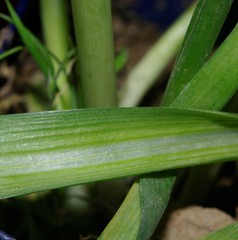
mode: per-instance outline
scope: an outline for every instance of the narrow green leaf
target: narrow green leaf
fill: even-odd
[[[125,65],[128,60],[128,53],[127,49],[122,49],[120,53],[116,56],[115,61],[115,66],[116,72],[119,72]]]
[[[68,75],[67,70],[68,65],[71,59],[75,56],[76,52],[76,50],[77,49],[73,48],[67,52],[63,60],[61,62],[56,56],[55,57],[53,53],[51,53],[52,57],[57,61],[58,65],[57,72],[56,70],[54,78],[56,82],[57,80],[57,79],[61,73],[65,74],[66,76]]]
[[[12,21],[11,17],[5,14],[1,13],[0,14],[0,18],[6,21],[7,22],[12,23]]]
[[[141,215],[141,222],[139,231],[137,239],[145,239],[145,237],[151,236],[154,231],[154,227],[158,225],[158,219],[160,219],[164,212],[166,208],[171,195],[172,185],[174,182],[170,180],[175,178],[171,171],[163,171],[163,172],[152,174],[148,174],[140,177],[139,184],[140,182],[140,193]],[[156,206],[156,211],[155,209]]]
[[[29,51],[32,55],[41,70],[44,74],[49,80],[53,77],[54,73],[54,69],[49,55],[46,49],[36,37],[24,26],[21,20],[16,13],[9,0],[6,0],[6,3],[13,22],[13,23],[17,29],[20,35],[22,40]],[[51,82],[50,85],[53,90],[54,88],[54,83]]]
[[[225,98],[227,102],[230,96],[230,92],[229,90],[227,95],[225,92],[223,97],[219,92],[222,88],[216,89],[219,91],[213,91],[215,90],[217,86],[217,82],[215,81],[213,82],[213,79],[209,79],[211,80],[211,84],[213,83],[213,87],[209,87],[212,94],[215,92],[219,95],[220,95],[221,99],[214,99],[214,102],[218,100],[219,101],[223,102]],[[119,224],[109,224],[109,227],[105,229],[104,234],[102,239],[108,239],[107,236],[107,231],[112,231],[112,227],[114,230],[115,235],[116,233],[115,239],[120,239],[120,235],[117,235],[116,232],[119,231],[120,233],[121,225]],[[127,203],[123,203],[122,205],[123,209],[127,207],[127,214],[130,214],[138,216],[137,212],[136,211],[140,211],[137,208],[137,210],[133,212],[132,211],[129,204]],[[135,221],[135,226],[131,230],[131,235],[129,236],[134,236],[136,235],[139,228],[140,220],[141,219],[137,219],[137,221]],[[139,202],[139,192],[134,192],[133,196],[133,200],[136,205],[138,200]],[[213,97],[211,94],[211,97],[209,92],[206,96],[204,95],[202,100],[205,101],[207,100],[212,101]],[[171,174],[170,179],[170,189],[172,189],[173,183],[175,178],[173,174]],[[121,219],[125,219],[128,215],[120,215]],[[218,84],[225,87],[226,83],[226,82],[222,82]],[[190,97],[194,100],[197,96],[197,93]],[[183,106],[181,103],[181,107],[186,107],[186,103],[184,100]],[[232,81],[236,84],[237,80],[235,77]],[[230,54],[231,57],[232,55],[232,51],[226,54]],[[165,205],[168,203],[163,202],[161,204]],[[187,99],[187,103],[189,103],[190,99]],[[203,88],[207,85],[205,83],[205,85],[201,87]],[[220,61],[222,62],[223,60],[221,57]],[[152,210],[153,210],[157,208],[155,206]],[[199,92],[201,90],[197,89],[198,93]],[[234,45],[238,44],[234,42]],[[231,69],[232,72],[235,69]],[[231,83],[231,86],[232,90],[233,88]],[[198,104],[196,107],[199,108]],[[235,56],[233,54],[233,57],[237,57]],[[134,239],[133,237],[129,239]],[[196,33],[194,32],[194,34],[198,34]],[[225,63],[228,64],[230,63]],[[219,110],[221,109],[216,109]],[[159,173],[158,176],[159,178]],[[167,199],[166,197],[165,200]]]
[[[138,220],[140,217],[140,211],[137,210],[140,209],[140,202],[138,201],[139,197],[139,183],[136,181],[133,185],[126,197],[124,201],[125,204],[122,205],[112,219],[105,230],[102,233],[98,239],[98,240],[107,239],[113,240],[124,239],[128,239],[132,240],[136,239],[137,234],[139,230],[139,225]],[[121,226],[116,231],[114,226]],[[131,212],[129,214],[128,212],[128,205]],[[121,216],[126,216],[123,220]]]
[[[0,116],[0,197],[2,198],[71,185],[128,176],[209,163],[238,159],[238,115],[232,114],[163,108],[116,108],[114,109],[92,109],[9,115]]]
[[[225,74],[222,76],[226,79],[227,75],[225,71],[211,77],[210,84],[212,86],[206,93],[201,96],[201,91],[207,90],[206,76],[202,84],[200,84],[200,88],[196,88],[194,84],[183,96],[186,100],[179,105],[179,101],[175,98],[184,87],[192,78],[202,66],[209,56],[217,37],[230,8],[232,1],[214,0],[209,1],[203,0],[199,0],[187,32],[185,38],[184,42],[178,57],[162,103],[163,106],[173,106],[177,107],[205,109],[213,109],[220,110],[236,90],[238,85],[235,77],[236,71],[232,71],[234,66],[228,69],[233,73],[232,78],[226,81],[230,82],[227,87],[220,78],[220,74]],[[166,173],[168,177],[161,180],[160,177],[161,172],[153,180],[145,180],[141,177],[140,184],[141,217],[140,228],[138,238],[142,240],[149,239],[153,233],[165,209],[175,181],[175,175],[172,172]],[[220,99],[214,98],[213,89],[218,84],[220,84],[221,88],[226,86],[226,91],[218,91],[217,93]],[[233,56],[233,51],[227,51],[227,53],[237,63],[236,56]],[[202,81],[202,77],[199,77],[196,83],[198,86]],[[216,107],[212,108],[206,101],[217,105]],[[147,206],[148,194],[150,197],[150,208]],[[216,63],[223,60],[222,56],[218,56]],[[212,68],[208,68],[207,75],[211,74],[213,70]],[[154,217],[153,221],[148,217],[152,215]],[[234,45],[236,40],[233,39],[232,45]],[[223,51],[229,50],[222,47]],[[142,186],[147,184],[147,188]],[[157,196],[164,196],[159,198],[159,201]],[[154,209],[159,209],[159,211],[154,211]],[[198,98],[199,95],[199,101],[195,102]],[[148,228],[143,227],[144,225]]]
[[[238,89],[238,70],[237,66],[238,60],[238,26],[237,24],[232,32],[212,57],[196,75],[192,80],[181,92],[175,100],[171,105],[171,107],[181,107],[201,109],[217,110],[222,108],[236,92]]]
[[[120,90],[119,95],[119,107],[134,107],[138,105],[144,96],[153,85],[158,78],[168,65],[172,61],[176,54],[183,41],[187,28],[192,16],[194,9],[194,5],[193,5],[185,11],[174,23],[158,40],[138,63],[129,73],[124,84]]]
[[[195,75],[200,69],[208,59],[210,55],[218,35],[229,11],[232,4],[233,0],[226,0],[228,1],[220,0],[199,0],[190,24],[185,37],[183,44],[179,53],[164,96],[163,99],[163,105],[169,106],[183,89]]]
[[[225,227],[213,232],[206,236],[198,239],[199,240],[237,240],[238,238],[238,222],[231,224]]]
[[[14,54],[22,50],[24,48],[21,46],[17,46],[13,48],[12,48],[9,50],[1,54],[0,55],[0,60],[1,60],[8,57],[9,56]]]

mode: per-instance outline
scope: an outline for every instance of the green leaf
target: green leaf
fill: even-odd
[[[173,181],[170,181],[176,178],[173,176],[171,171],[163,171],[163,172],[152,174],[148,174],[140,177],[139,184],[140,182],[140,193],[141,215],[141,221],[139,233],[137,239],[146,239],[154,233],[155,228],[158,224],[158,219],[160,219],[164,212],[167,206],[171,194]]]
[[[163,106],[170,106],[187,108],[210,109],[220,110],[238,88],[238,82],[235,75],[237,71],[232,68],[237,64],[237,57],[233,53],[230,46],[229,51],[226,43],[220,50],[225,53],[236,63],[233,65],[225,64],[229,69],[231,76],[225,85],[221,79],[221,74],[224,79],[228,77],[226,71],[221,71],[214,74],[214,70],[211,63],[207,68],[206,77],[200,73],[189,90],[182,95],[183,102],[180,104],[178,99],[174,99],[184,87],[187,84],[188,85],[192,78],[202,66],[207,59],[210,53],[227,14],[230,8],[232,1],[210,0],[212,1],[199,0],[186,35],[183,45],[177,59],[170,81],[163,100]],[[175,181],[175,175],[169,172],[165,178],[158,173],[156,178],[152,180],[148,180],[141,178],[140,183],[141,221],[138,239],[149,239],[154,231],[165,209]],[[223,54],[217,56],[213,64],[219,65],[223,60]],[[237,40],[234,36],[230,36],[232,46],[235,47]],[[150,209],[147,205],[148,194],[150,197]],[[214,91],[214,89],[220,83],[220,90]],[[211,88],[207,89],[208,83],[208,77],[210,77],[209,81]],[[211,104],[217,105],[212,109]],[[153,216],[153,221],[148,217]],[[221,91],[224,86],[225,91]],[[142,186],[147,184],[147,188]],[[160,209],[156,212],[154,209]],[[219,96],[218,100],[215,96]],[[205,94],[202,94],[203,90]],[[210,100],[210,106],[208,103]]]
[[[201,68],[208,59],[214,46],[215,42],[232,4],[233,0],[226,0],[228,1],[220,0],[199,0],[185,37],[183,44],[179,53],[168,84],[165,94],[163,98],[163,105],[169,106],[179,94],[181,91],[190,81]]]
[[[71,185],[128,176],[184,167],[238,159],[238,115],[232,114],[163,108],[116,108],[114,109],[92,109],[22,114],[0,116],[0,197],[2,198]]]
[[[139,230],[139,224],[138,220],[140,217],[140,211],[137,210],[140,209],[139,194],[139,183],[136,181],[133,185],[126,197],[124,201],[125,204],[122,205],[112,219],[105,230],[102,233],[98,239],[98,240],[107,239],[113,240],[122,239],[136,239],[136,236]],[[121,226],[116,231],[114,226]],[[121,216],[125,216],[124,220],[123,218],[122,220]],[[128,212],[128,206],[130,210]]]
[[[67,52],[63,60],[61,61],[52,53],[50,53],[52,57],[57,62],[58,66],[57,71],[55,73],[54,80],[57,81],[57,79],[61,73],[64,73],[66,77],[68,75],[67,70],[68,65],[70,61],[74,57],[76,53],[76,49],[74,48],[73,48]]]
[[[122,71],[121,70],[125,65],[128,60],[128,53],[127,49],[122,49],[120,53],[116,56],[115,61],[115,66],[116,72]]]
[[[9,56],[14,54],[22,50],[24,48],[21,46],[17,46],[13,48],[12,48],[9,50],[1,54],[0,55],[0,60],[1,60],[8,57]]]
[[[54,69],[49,55],[46,49],[36,37],[24,26],[21,20],[16,13],[9,0],[5,0],[11,17],[14,24],[20,35],[22,40],[36,62],[41,70],[44,74],[49,80],[49,82],[52,78],[54,74]],[[52,90],[55,88],[55,84],[51,81],[50,86]]]
[[[8,16],[8,15],[1,13],[0,14],[0,18],[6,21],[7,22],[12,23],[12,21],[11,17]]]
[[[238,222],[233,223],[225,227],[211,233],[204,237],[197,239],[200,240],[237,240],[238,238]]]
[[[183,41],[187,28],[192,16],[194,9],[194,5],[192,5],[180,16],[158,40],[149,50],[145,55],[136,65],[129,73],[125,80],[125,82],[122,86],[119,92],[119,107],[133,107],[137,106],[148,91],[158,79],[158,78],[174,58],[177,52]]]
[[[181,107],[201,109],[206,109],[213,110],[222,109],[229,100],[236,92],[238,89],[238,70],[237,66],[238,60],[238,26],[237,24],[232,32],[224,42],[222,45],[211,58],[204,66],[186,86],[181,92],[175,100],[170,106],[173,107]]]

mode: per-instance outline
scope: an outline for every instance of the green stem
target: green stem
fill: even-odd
[[[52,0],[50,1],[46,0],[42,0],[40,1],[41,7],[41,14],[42,24],[45,42],[48,49],[53,52],[56,57],[61,60],[63,60],[65,56],[68,51],[68,39],[67,39],[69,32],[68,32],[67,9],[67,2],[64,0]],[[58,64],[55,60],[53,63],[55,68],[57,68]]]
[[[54,55],[59,61],[63,61],[68,52],[68,38],[69,34],[68,23],[68,5],[66,0],[50,0],[52,1],[44,0],[40,0],[41,13],[42,25],[45,41],[47,47]],[[59,92],[56,96],[53,104],[53,108],[60,109],[68,109],[76,107],[75,98],[74,94],[68,81],[68,77],[63,70],[57,77],[56,82]],[[59,63],[53,58],[52,59],[55,73],[60,67]]]
[[[86,0],[71,0],[72,5],[74,24],[75,29],[78,58],[78,70],[82,88],[82,92],[84,99],[85,107],[112,107],[117,105],[115,77],[114,51],[113,42],[111,11],[111,7],[110,0],[102,0],[98,1]]]
[[[71,0],[72,5],[74,24],[76,39],[78,66],[76,70],[76,74],[79,79],[78,85],[79,89],[78,91],[82,96],[80,106],[95,108],[102,107],[116,107],[117,105],[115,74],[115,66],[112,26],[111,9],[110,0],[102,0],[98,1],[86,0]],[[108,185],[104,185],[104,192],[108,192]],[[95,188],[94,184],[91,188]],[[107,197],[106,201],[110,201]],[[115,185],[113,182],[110,183]]]

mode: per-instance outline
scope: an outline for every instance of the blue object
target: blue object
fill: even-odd
[[[7,50],[8,49],[13,38],[15,34],[15,30],[16,30],[14,25],[10,24],[8,24],[7,27],[2,30],[3,32],[3,33],[0,40],[0,54]],[[30,0],[19,0],[19,1],[16,7],[16,12],[19,16],[20,18],[23,15],[29,1]]]
[[[193,1],[194,3],[194,0],[136,0],[136,4],[132,8],[132,10],[136,12],[142,18],[152,22],[158,26],[164,28],[168,27]]]
[[[21,17],[24,13],[26,8],[29,1],[30,0],[19,0],[18,5],[17,3],[16,10],[17,14]]]
[[[17,240],[11,236],[0,230],[0,240]]]

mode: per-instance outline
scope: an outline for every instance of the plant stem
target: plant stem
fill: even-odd
[[[63,61],[68,51],[68,38],[69,34],[68,23],[67,0],[50,0],[52,1],[45,0],[41,0],[40,3],[42,24],[45,41],[47,48],[57,57],[59,61]],[[68,81],[68,77],[63,70],[56,79],[56,84],[60,93],[56,96],[53,104],[53,108],[60,109],[68,109],[76,107],[76,103],[74,94]],[[53,64],[55,73],[60,68],[59,64],[53,57],[52,59]]]
[[[78,85],[79,89],[78,91],[82,96],[79,97],[80,106],[93,108],[106,107],[116,107],[117,105],[116,87],[115,78],[115,67],[114,52],[112,27],[111,8],[110,0],[102,0],[98,1],[86,0],[71,0],[72,6],[75,32],[76,38],[76,42],[78,65],[77,64],[76,74],[79,78]],[[104,192],[108,192],[108,185],[104,182]],[[112,199],[106,198],[107,202]],[[115,186],[114,182],[109,183]],[[96,188],[94,184],[91,188]],[[103,198],[103,194],[99,195]]]
[[[86,0],[71,0],[72,6],[74,23],[76,38],[76,42],[78,57],[78,70],[80,78],[85,107],[112,107],[117,106],[116,88],[115,79],[114,49],[113,44],[112,23],[111,16],[111,7],[110,0],[102,0],[98,1]]]
[[[50,1],[46,0],[42,0],[40,1],[41,11],[42,27],[43,29],[44,37],[46,45],[48,48],[58,59],[63,60],[63,59],[68,51],[68,42],[67,38],[69,33],[68,31],[67,10],[67,2],[64,0],[52,0]],[[56,68],[58,67],[58,63],[54,60],[54,67]]]

